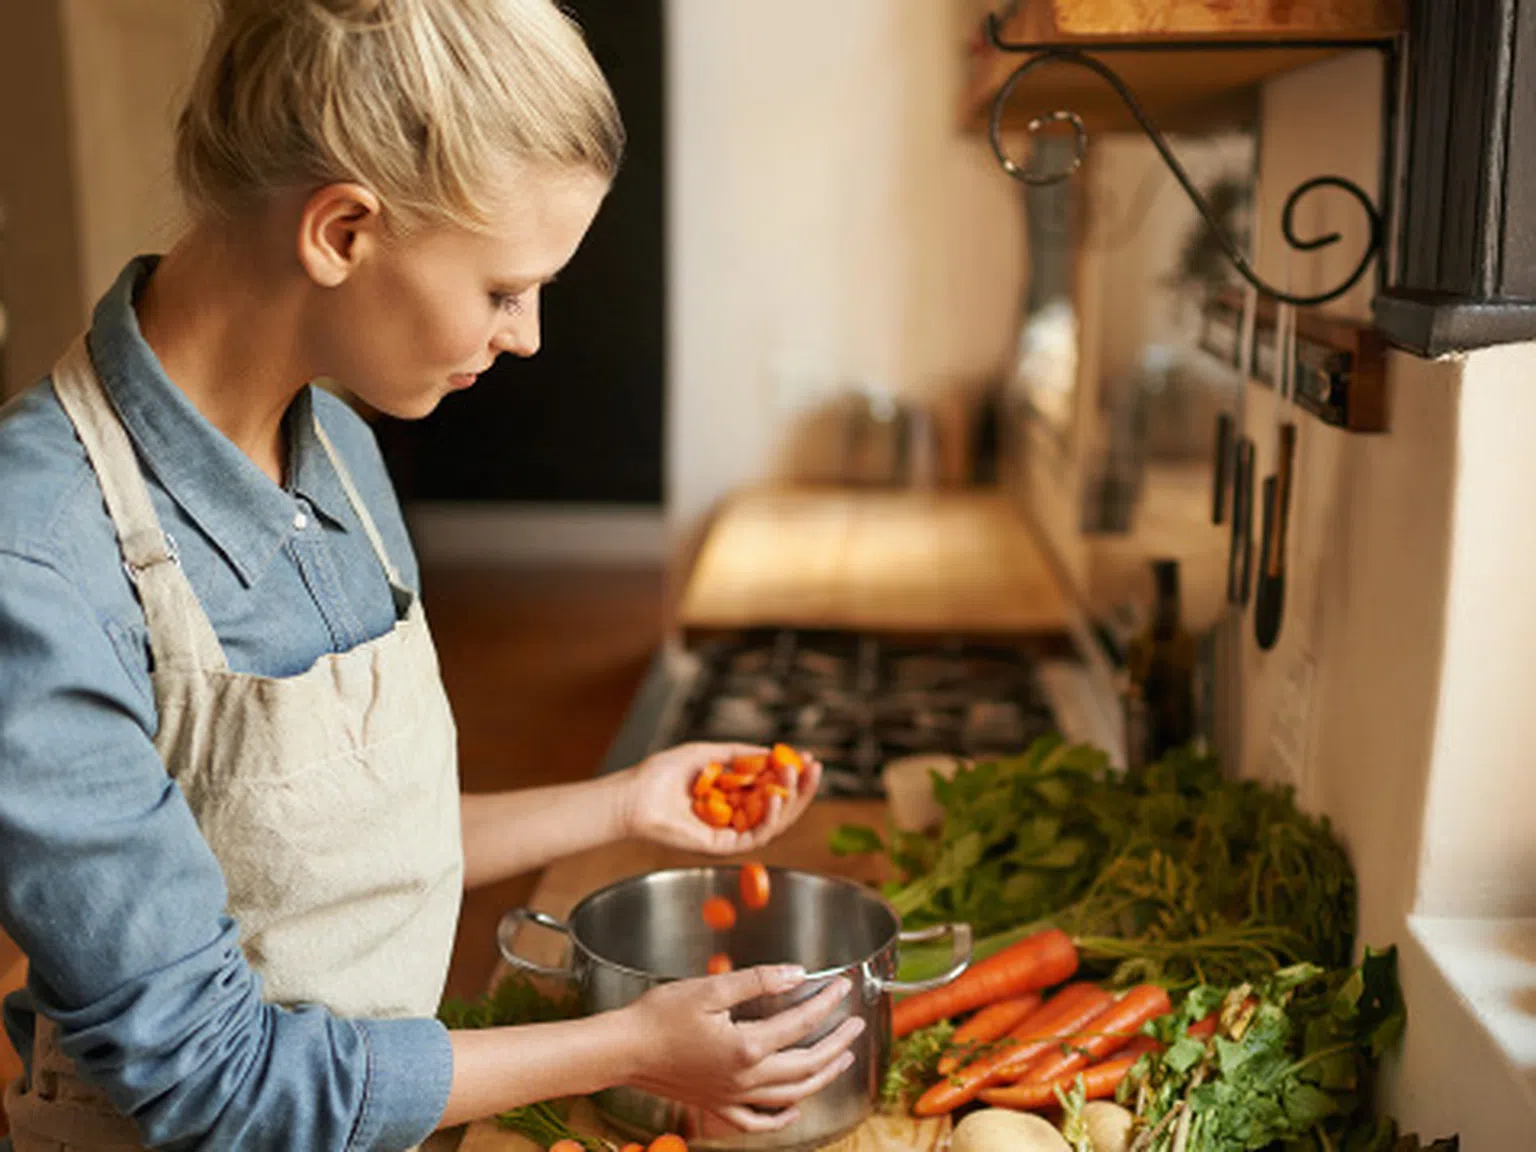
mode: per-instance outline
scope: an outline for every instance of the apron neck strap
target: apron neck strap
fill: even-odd
[[[397,589],[404,589],[399,573],[389,558],[380,533],[355,485],[351,475],[316,416],[313,421],[317,437],[329,457],[338,478],[391,585]]]
[[[77,338],[52,371],[53,387],[82,444],[99,483],[124,559],[124,566],[144,609],[149,641],[157,670],[170,667],[228,668],[216,634],[182,570],[174,541],[164,532],[154,507],[132,444],[92,362],[84,335]]]

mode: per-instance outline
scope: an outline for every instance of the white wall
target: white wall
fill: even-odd
[[[1022,221],[1014,190],[998,174],[983,141],[955,131],[962,56],[956,6],[927,0],[774,0],[762,3],[670,0],[668,8],[670,303],[667,500],[673,530],[685,533],[731,489],[774,475],[800,420],[844,385],[869,382],[914,395],[1000,368],[1014,332],[1024,263]]]
[[[1536,667],[1536,519],[1523,510],[1536,492],[1536,461],[1520,439],[1536,420],[1536,347],[1525,344],[1434,362],[1394,352],[1389,364],[1390,430],[1381,436],[1346,435],[1301,415],[1284,631],[1274,652],[1260,653],[1251,639],[1251,615],[1237,624],[1244,677],[1242,759],[1246,773],[1294,782],[1306,807],[1329,816],[1351,852],[1361,884],[1361,943],[1402,946],[1402,976],[1411,1019],[1397,1075],[1389,1079],[1386,1103],[1408,1126],[1430,1136],[1460,1131],[1468,1152],[1524,1146],[1536,1117],[1528,1074],[1481,1026],[1475,992],[1451,981],[1416,942],[1410,916],[1507,917],[1536,915],[1536,821],[1527,797],[1536,713],[1528,704]],[[1261,155],[1261,270],[1274,281],[1285,278],[1277,223],[1284,196],[1307,176],[1335,171],[1375,190],[1380,146],[1378,60],[1360,53],[1270,83],[1264,95]],[[1338,278],[1358,254],[1363,225],[1342,197],[1318,196],[1298,213],[1302,232],[1337,228],[1347,239],[1328,255],[1294,257],[1294,284],[1306,291]],[[1273,452],[1270,393],[1250,388],[1249,429],[1257,429],[1260,476],[1269,470]],[[1332,308],[1346,315],[1368,319],[1371,277]],[[1517,951],[1489,961],[1502,969],[1525,962]]]

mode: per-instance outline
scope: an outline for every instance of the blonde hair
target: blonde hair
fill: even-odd
[[[625,133],[610,89],[576,25],[548,0],[217,0],[218,18],[208,50],[177,126],[176,172],[190,207],[196,216],[234,217],[281,189],[357,181],[379,195],[391,224],[406,228],[449,221],[475,230],[487,226],[496,178],[507,164],[592,170],[610,181],[618,170]]]

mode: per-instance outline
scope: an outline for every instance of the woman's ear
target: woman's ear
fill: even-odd
[[[319,286],[332,289],[344,282],[358,265],[378,245],[384,224],[381,201],[373,192],[358,184],[342,183],[323,186],[308,198],[301,212],[298,234],[298,258],[307,275]]]

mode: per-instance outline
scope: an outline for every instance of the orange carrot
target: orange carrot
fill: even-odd
[[[916,1117],[929,1117],[945,1114],[976,1098],[984,1088],[1017,1077],[1034,1057],[1054,1042],[1078,1031],[1113,1000],[1109,993],[1088,982],[1068,985],[1012,1031],[997,1052],[972,1062],[929,1088],[912,1108]]]
[[[721,896],[713,896],[706,899],[701,906],[701,916],[706,925],[716,931],[728,931],[735,925],[737,917],[735,906],[727,899]]]
[[[1026,996],[999,1001],[980,1010],[953,1034],[948,1051],[937,1064],[940,1075],[947,1076],[968,1059],[975,1050],[1005,1036],[1041,1006],[1041,998],[1037,993]]]
[[[793,779],[797,779],[805,773],[806,766],[802,756],[794,749],[787,745],[780,743],[773,746],[770,753],[770,764],[779,770],[785,785],[789,784]]]
[[[1142,984],[1132,989],[1088,1023],[1084,1031],[1043,1052],[1032,1061],[1019,1080],[1020,1084],[1052,1082],[1102,1060],[1130,1044],[1143,1024],[1173,1009],[1165,989],[1155,984]]]
[[[1048,1081],[1024,1083],[1011,1086],[987,1088],[980,1092],[980,1099],[989,1105],[1028,1110],[1046,1109],[1058,1103],[1056,1092],[1058,1088],[1065,1092],[1070,1090],[1079,1076],[1083,1079],[1087,1100],[1110,1098],[1143,1053],[1158,1046],[1148,1038],[1146,1044],[1132,1042],[1122,1055]]]
[[[714,787],[716,782],[724,771],[723,765],[717,762],[710,762],[696,777],[692,787],[692,795],[697,799],[704,799]]]
[[[893,1012],[893,1033],[898,1038],[943,1019],[957,1017],[966,1012],[1003,999],[1018,997],[1053,986],[1071,977],[1079,965],[1077,951],[1070,937],[1057,929],[1048,929],[1016,943],[972,967],[949,985],[908,997],[895,1005]]]

